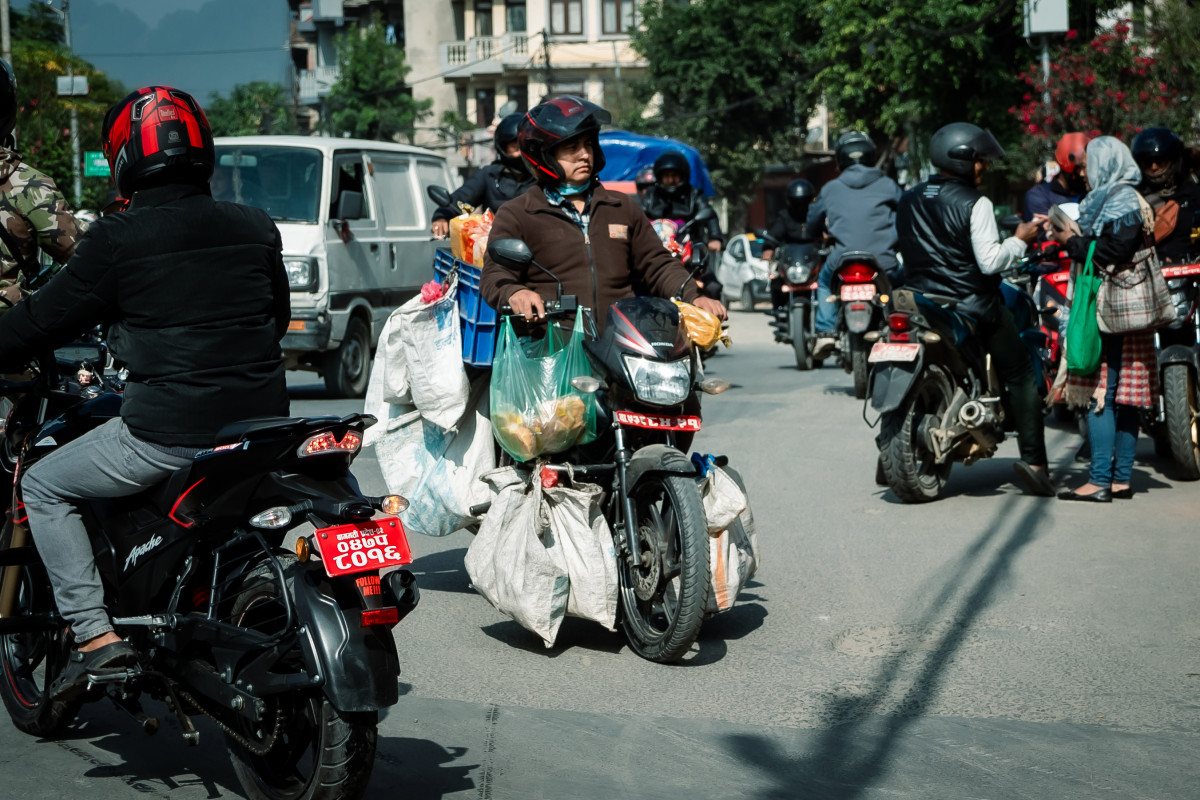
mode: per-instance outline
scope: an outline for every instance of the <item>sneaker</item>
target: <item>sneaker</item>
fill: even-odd
[[[834,350],[837,344],[837,340],[834,334],[826,332],[827,333],[818,333],[818,337],[814,345],[813,354],[813,359],[823,359],[828,357]]]

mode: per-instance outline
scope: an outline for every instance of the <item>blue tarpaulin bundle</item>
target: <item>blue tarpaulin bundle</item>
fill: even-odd
[[[599,140],[604,153],[606,164],[600,175],[601,181],[633,181],[640,170],[646,166],[651,166],[657,157],[666,151],[675,150],[683,152],[688,159],[691,169],[690,182],[708,196],[715,194],[707,168],[696,148],[671,139],[639,134],[618,130],[610,130],[599,133]]]

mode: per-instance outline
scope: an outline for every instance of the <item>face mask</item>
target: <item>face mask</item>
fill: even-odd
[[[563,182],[560,185],[557,192],[564,197],[574,196],[582,193],[589,189],[591,184],[589,183],[581,185],[574,185]]]

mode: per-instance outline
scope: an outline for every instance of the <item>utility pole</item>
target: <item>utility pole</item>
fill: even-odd
[[[548,97],[553,94],[552,81],[552,72],[550,50],[550,42],[548,30],[544,29],[541,33],[543,40],[543,48],[545,68],[545,73],[546,95]]]
[[[82,161],[78,130],[78,115],[74,100],[69,100],[70,138],[73,162],[73,206],[78,208],[82,200],[82,175],[81,171]],[[60,87],[59,96],[76,97],[75,79],[73,68],[73,54],[70,15],[70,0],[61,0],[62,9],[53,9],[52,0],[46,0],[47,6],[63,17],[65,44],[68,52],[67,67],[68,91],[64,93]],[[87,94],[86,88],[77,94]]]
[[[0,0],[0,57],[11,66],[12,62],[9,0]]]

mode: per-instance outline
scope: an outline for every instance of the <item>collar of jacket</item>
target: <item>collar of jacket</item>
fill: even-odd
[[[531,193],[531,206],[528,210],[532,213],[560,213],[565,219],[566,215],[559,206],[551,204],[545,194],[539,187],[539,191]],[[598,184],[592,190],[592,200],[588,209],[589,213],[594,213],[596,206],[602,204],[614,206],[619,206],[620,202],[616,197],[612,197],[613,192]]]
[[[130,209],[145,207],[159,206],[185,197],[210,194],[208,185],[186,184],[166,184],[166,185],[140,190],[134,193],[129,206]]]

